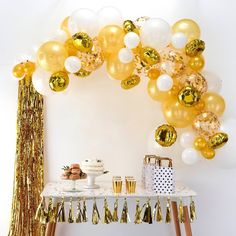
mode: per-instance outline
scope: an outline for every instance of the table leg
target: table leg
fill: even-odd
[[[178,214],[177,203],[176,201],[172,201],[171,204],[172,205],[173,219],[175,227],[176,236],[181,236],[180,223],[179,225]]]
[[[186,206],[182,207],[184,208],[184,212],[185,220],[184,224],[185,228],[186,236],[192,236],[192,232],[191,227],[189,216],[188,207]]]
[[[56,223],[54,222],[49,222],[51,223],[47,223],[45,236],[54,236],[55,234],[56,227]]]

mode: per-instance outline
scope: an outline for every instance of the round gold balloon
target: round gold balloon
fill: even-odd
[[[140,83],[140,77],[137,75],[132,75],[126,79],[122,80],[121,83],[121,87],[126,90],[130,89],[136,86]]]
[[[189,57],[194,57],[201,54],[205,49],[205,45],[204,41],[203,41],[199,39],[195,39],[191,41],[187,44],[186,43],[185,49],[186,55],[191,56]]]
[[[200,151],[206,148],[207,146],[207,142],[205,138],[201,137],[197,137],[194,141],[194,147],[195,149]]]
[[[200,38],[200,29],[197,23],[194,21],[190,19],[182,19],[178,21],[173,25],[172,29],[174,33],[181,32],[185,34],[187,36],[188,40],[189,41]]]
[[[208,138],[213,135],[218,131],[220,127],[220,123],[217,116],[212,112],[208,111],[204,111],[202,112],[196,116],[193,122],[193,129],[201,136]]]
[[[210,111],[214,113],[219,116],[223,114],[225,110],[225,102],[223,98],[223,97],[216,93],[208,92],[209,93],[205,93],[202,97],[202,99],[205,103],[205,110]]]
[[[66,72],[60,71],[61,72],[57,72],[51,75],[49,82],[49,85],[52,90],[56,92],[60,92],[65,90],[68,86],[69,82],[69,78]]]
[[[27,60],[24,64],[24,70],[26,75],[31,76],[32,76],[33,72],[35,71],[36,67],[35,63]]]
[[[178,99],[181,104],[185,106],[190,107],[195,105],[199,102],[200,98],[200,93],[194,88],[190,86],[186,86],[188,87],[185,87],[181,90],[180,91],[178,95]]]
[[[125,20],[123,23],[123,28],[125,32],[125,33],[132,32],[138,33],[138,30],[134,23],[130,20]]]
[[[18,78],[22,78],[25,74],[25,69],[24,71],[25,67],[24,69],[24,63],[20,63],[16,65],[15,65],[12,71],[14,77]]]
[[[90,52],[93,46],[93,41],[88,34],[87,34],[83,32],[81,32],[74,34],[72,37],[74,46],[80,51],[83,52]]]
[[[148,70],[147,73],[148,78],[152,80],[157,80],[157,79],[160,75],[161,74],[160,70],[159,70],[155,68],[152,68]]]
[[[65,60],[68,56],[68,54],[63,44],[59,42],[54,41],[51,41],[44,43],[39,49],[37,53],[37,61],[39,66],[43,69],[50,72],[55,72],[60,71],[64,69],[64,62]]]
[[[209,140],[209,147],[213,148],[214,149],[220,148],[225,145],[228,141],[228,135],[225,133],[219,132],[221,133],[217,133],[210,137]]]
[[[198,55],[200,56],[197,56],[190,58],[189,63],[189,67],[195,71],[200,71],[204,68],[205,62],[205,61],[202,55]]]
[[[152,65],[156,64],[160,62],[160,56],[158,52],[153,48],[149,47],[144,47],[141,51],[141,59],[143,60],[150,65]]]
[[[70,38],[65,41],[64,46],[68,54],[68,56],[76,56],[78,52],[78,49],[74,46],[73,41],[73,40],[74,39]]]
[[[91,73],[91,71],[87,71],[81,68],[78,72],[77,72],[73,74],[79,77],[84,78],[90,75]]]
[[[122,80],[127,78],[132,75],[135,67],[135,65],[134,61],[131,62],[126,64],[122,63],[119,59],[117,54],[112,54],[108,59],[106,67],[107,71],[108,74],[113,78],[118,80]]]
[[[205,158],[209,160],[214,158],[215,156],[215,150],[209,147],[204,148],[201,152],[201,153],[203,156]]]
[[[70,37],[70,33],[68,28],[68,24],[69,16],[67,17],[62,21],[61,26],[60,25],[61,30],[65,31],[68,37]]]
[[[177,138],[177,133],[175,129],[175,128],[170,125],[165,124],[160,126],[156,129],[155,135],[155,139],[158,144],[164,147],[168,147],[174,144]]]
[[[182,128],[186,127],[190,125],[194,119],[194,118],[196,115],[196,110],[191,107],[182,106],[176,98],[170,98],[164,102],[162,106],[163,113],[168,123],[177,128]]]
[[[110,25],[106,26],[102,29],[101,30],[98,35],[98,40],[104,53],[107,54],[115,53],[120,49],[124,47],[124,40],[123,42],[124,36],[125,34],[123,29],[120,27],[116,25]]]

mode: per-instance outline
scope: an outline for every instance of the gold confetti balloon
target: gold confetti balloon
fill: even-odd
[[[185,87],[181,90],[180,91],[178,95],[178,99],[181,104],[185,106],[190,107],[195,105],[199,102],[200,98],[200,93],[194,88],[190,86],[186,86],[188,87]]]
[[[189,63],[189,67],[195,71],[200,71],[204,68],[205,62],[205,61],[202,55],[198,55],[200,56],[197,56],[190,58]]]
[[[132,75],[126,79],[122,80],[121,83],[121,87],[126,90],[130,89],[136,86],[140,83],[140,77],[137,75]]]
[[[81,32],[74,34],[72,37],[74,46],[80,51],[83,52],[90,52],[93,46],[93,42],[90,36],[87,34],[83,32]]]
[[[209,147],[213,148],[214,149],[220,148],[225,145],[228,141],[228,135],[226,133],[220,132],[221,133],[217,133],[210,137],[209,140]]]
[[[125,20],[123,23],[123,28],[125,32],[125,33],[132,32],[138,33],[138,30],[133,22],[134,21],[129,20]]]
[[[170,146],[174,144],[177,138],[177,133],[174,127],[170,125],[165,124],[160,126],[156,129],[155,135],[155,139],[158,144],[164,147],[166,147]]]
[[[24,63],[20,63],[16,65],[13,67],[13,68],[12,72],[14,77],[19,78],[17,79],[23,78],[24,74],[25,76]]]
[[[205,49],[205,42],[199,39],[195,39],[191,41],[187,44],[186,43],[185,49],[186,55],[191,56],[189,57],[194,57],[201,54]]]
[[[205,138],[201,137],[197,137],[194,141],[194,148],[199,151],[200,151],[207,147],[207,142]]]
[[[158,52],[153,48],[149,47],[144,47],[141,51],[141,59],[150,65],[152,65],[156,64],[160,62],[160,56]]]
[[[73,74],[79,77],[84,78],[90,75],[91,73],[91,71],[87,71],[81,68],[78,72],[77,72]]]
[[[211,160],[212,159],[215,157],[215,150],[209,147],[204,148],[201,152],[201,153],[205,159]]]
[[[66,72],[62,71],[58,72],[57,72],[51,75],[49,82],[49,85],[52,90],[56,92],[60,92],[65,90],[68,86],[69,82],[69,78]]]
[[[199,135],[203,137],[208,138],[213,135],[218,131],[220,127],[220,123],[217,116],[212,112],[208,111],[204,111],[202,112],[196,116],[193,122],[193,128]]]
[[[135,26],[140,30],[141,28],[148,19],[149,19],[151,18],[147,16],[143,16],[138,18],[134,21]]]

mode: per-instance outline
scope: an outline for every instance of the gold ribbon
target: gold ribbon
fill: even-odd
[[[124,202],[124,203],[121,216],[120,223],[128,223],[129,220],[128,209],[127,199],[125,197]]]
[[[148,199],[144,206],[145,208],[143,219],[142,221],[146,223],[152,224],[152,212],[151,208],[150,199]]]
[[[92,224],[96,225],[97,224],[98,224],[100,219],[100,215],[97,207],[96,200],[94,197],[93,209],[92,216]]]
[[[166,210],[166,214],[165,223],[170,223],[171,221],[171,209],[170,202],[170,198],[167,198]]]
[[[142,223],[141,215],[142,211],[142,207],[141,209],[139,202],[140,203],[139,199],[137,199],[136,202],[136,206],[135,217],[134,222],[135,224],[139,224]]]
[[[153,215],[153,220],[154,218],[156,222],[161,222],[162,220],[162,213],[161,208],[160,199],[158,196],[157,201],[154,208]]]
[[[74,223],[73,211],[73,207],[72,196],[70,199],[69,211],[68,218],[68,223]]]
[[[193,200],[191,196],[190,209],[190,220],[192,223],[195,219],[196,220],[197,217],[196,214],[195,202]]]
[[[76,222],[77,223],[82,223],[82,216],[83,214],[81,209],[80,198],[78,198],[77,207]]]
[[[179,208],[179,213],[178,211],[179,215],[178,214],[179,221],[180,223],[184,223],[185,221],[184,211],[183,207],[183,203],[182,199],[180,199]]]
[[[58,217],[57,216],[58,222],[66,222],[65,217],[65,212],[64,201],[64,197],[63,197],[59,206]]]
[[[114,208],[112,216],[113,222],[118,222],[119,221],[118,214],[118,198],[117,198],[114,203]]]
[[[110,212],[106,197],[104,199],[104,211],[103,222],[104,224],[108,224],[112,222],[113,220],[113,218],[111,212]]]

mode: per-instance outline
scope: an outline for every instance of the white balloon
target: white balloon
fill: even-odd
[[[93,37],[97,35],[98,31],[98,19],[97,14],[93,11],[89,9],[81,8],[83,9],[79,9],[73,12],[69,18],[68,23],[68,27],[72,34],[76,33],[77,32],[83,32],[87,33],[90,37]]]
[[[124,39],[124,43],[127,48],[131,49],[135,48],[139,45],[140,41],[139,35],[133,32],[129,32],[125,35]]]
[[[65,42],[67,38],[67,35],[65,31],[63,30],[57,30],[53,36],[52,35],[52,40],[58,41],[61,42]]]
[[[81,68],[81,61],[78,57],[74,56],[71,56],[67,58],[66,59],[64,63],[65,69],[70,73],[74,73],[78,72]]]
[[[209,71],[202,71],[201,73],[205,78],[207,82],[208,87],[208,91],[211,92],[216,92],[216,93],[220,92],[220,91],[222,87],[222,81],[218,76],[213,73]]]
[[[156,83],[157,83],[157,86],[160,91],[168,91],[172,88],[173,84],[173,79],[167,74],[163,74],[159,76]]]
[[[180,49],[184,48],[186,44],[188,39],[187,38],[185,34],[181,32],[179,32],[174,34],[173,33],[171,40],[173,47],[177,48],[175,49]]]
[[[129,62],[133,61],[134,57],[132,50],[131,50],[127,48],[123,48],[119,50],[118,56],[120,61],[125,64],[127,63],[131,63]]]
[[[149,46],[154,48],[157,50],[159,50],[165,47],[170,43],[171,37],[171,29],[168,23],[165,21],[161,19],[157,18],[151,18],[153,19],[148,19],[143,25],[140,32],[140,36],[143,46]]]
[[[193,148],[187,148],[183,150],[182,155],[182,160],[185,164],[190,165],[192,165],[198,162],[200,159],[198,152]]]
[[[193,145],[195,138],[196,137],[194,133],[189,131],[190,132],[185,132],[180,135],[180,145],[185,148],[189,148],[194,146]]]
[[[123,19],[122,14],[117,8],[108,6],[100,9],[97,14],[98,14],[98,18],[99,26],[100,29],[107,25],[115,25],[122,26],[123,23]]]

